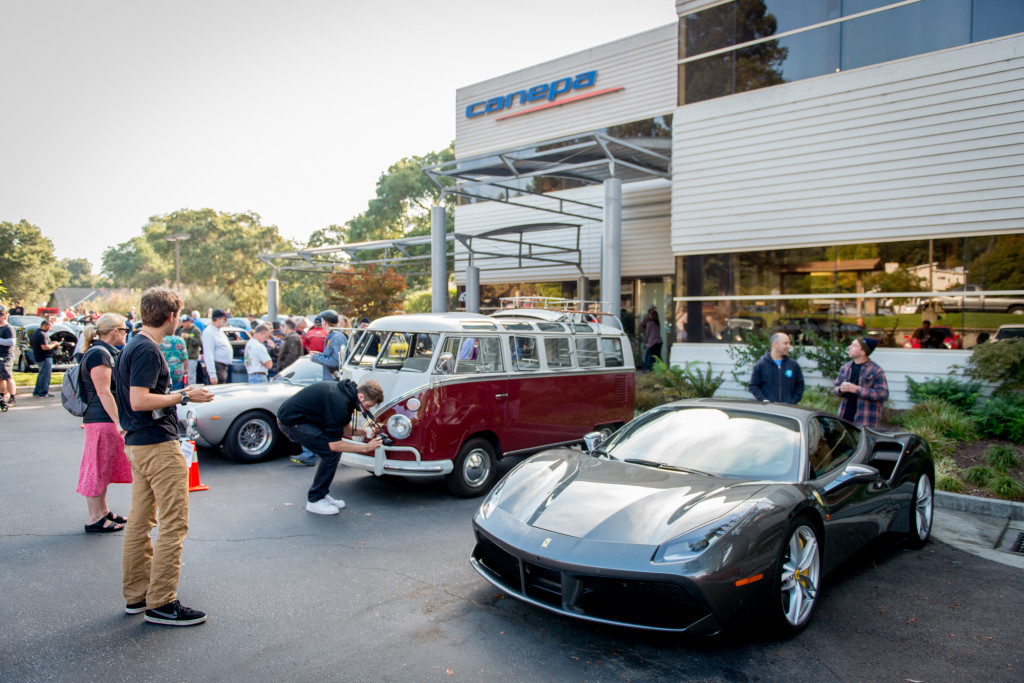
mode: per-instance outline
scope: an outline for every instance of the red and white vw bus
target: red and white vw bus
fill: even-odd
[[[528,454],[550,447],[582,443],[583,435],[593,430],[610,432],[634,417],[634,362],[627,336],[617,327],[572,319],[571,315],[534,311],[532,317],[515,317],[507,311],[491,316],[461,313],[399,315],[375,320],[356,340],[342,368],[342,377],[358,383],[373,379],[383,387],[386,401],[375,409],[374,418],[395,442],[371,455],[342,453],[341,463],[380,475],[427,476],[445,475],[451,492],[467,498],[484,494],[495,481],[497,460],[503,456]]]

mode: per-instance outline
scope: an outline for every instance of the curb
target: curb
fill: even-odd
[[[935,490],[934,495],[935,507],[962,512],[985,515],[1016,521],[1024,521],[1024,504],[1005,500],[984,498]]]

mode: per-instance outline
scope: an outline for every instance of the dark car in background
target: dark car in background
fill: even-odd
[[[944,326],[931,326],[928,340],[924,339],[924,327],[919,327],[910,335],[904,335],[903,347],[915,349],[927,348],[938,349],[963,349],[962,337],[950,327]]]

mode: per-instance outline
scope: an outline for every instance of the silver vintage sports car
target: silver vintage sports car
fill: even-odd
[[[223,446],[229,457],[238,462],[249,463],[265,459],[273,453],[281,438],[276,422],[276,413],[281,403],[301,389],[322,379],[323,366],[315,364],[307,357],[301,357],[278,374],[270,382],[257,384],[237,383],[205,386],[216,396],[212,403],[177,406],[178,419],[188,429],[198,432],[197,445],[209,447]]]
[[[808,624],[819,598],[820,583],[827,572],[875,539],[892,536],[919,548],[929,539],[932,521],[934,468],[928,445],[915,434],[888,435],[855,426],[833,415],[794,406],[743,401],[700,399],[673,403],[647,411],[598,445],[598,434],[587,435],[590,452],[565,448],[546,451],[522,462],[494,487],[473,519],[476,541],[470,563],[482,576],[508,594],[542,608],[581,619],[661,631],[711,634],[765,615],[784,633],[795,633]]]

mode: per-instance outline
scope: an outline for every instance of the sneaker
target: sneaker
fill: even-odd
[[[339,508],[335,505],[325,498],[315,502],[307,502],[305,508],[308,512],[321,515],[335,515],[339,513]]]
[[[311,459],[304,459],[299,456],[291,456],[290,461],[297,464],[302,465],[309,467],[314,466],[316,462],[315,458]]]
[[[188,626],[198,624],[206,621],[207,615],[203,612],[183,606],[176,600],[159,608],[146,610],[144,618],[147,622],[175,626]]]
[[[339,509],[344,509],[345,505],[344,501],[339,499],[335,499],[328,495],[326,495],[324,499],[325,500]]]
[[[144,600],[139,602],[128,604],[125,607],[125,614],[138,614],[146,611],[146,603]]]
[[[15,395],[11,395],[7,402],[8,406],[11,407],[15,407],[16,405],[16,397]]]

